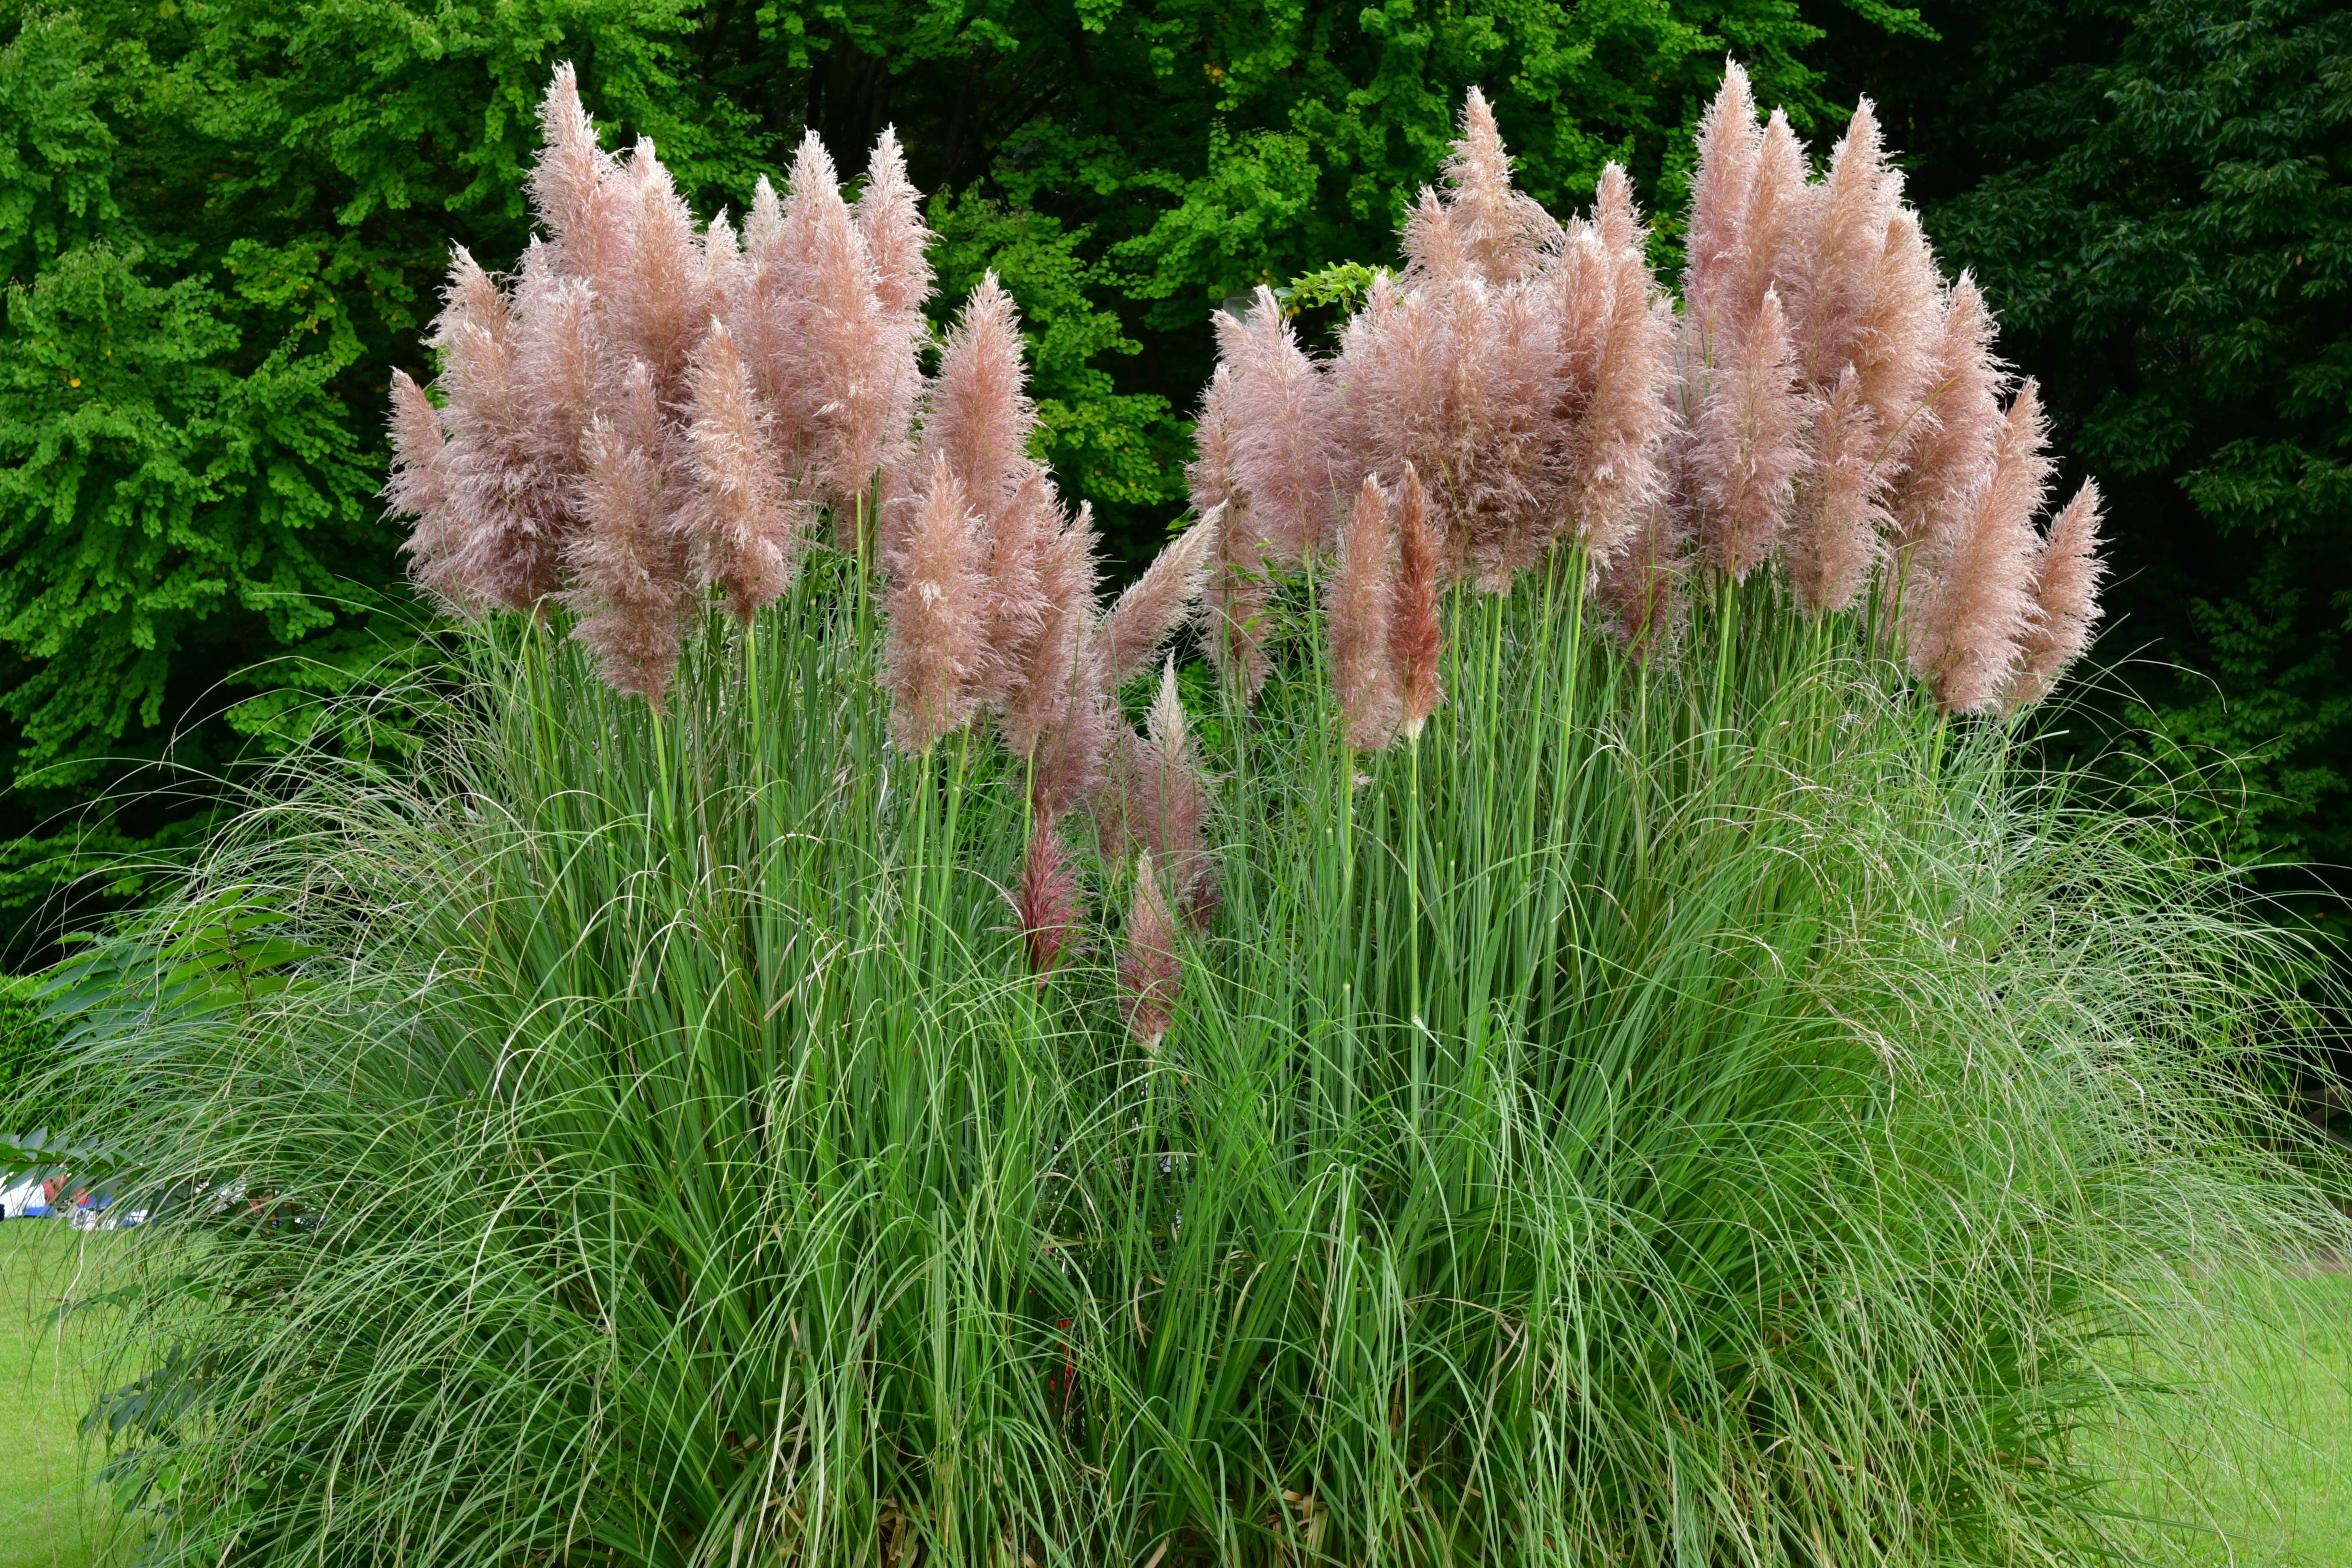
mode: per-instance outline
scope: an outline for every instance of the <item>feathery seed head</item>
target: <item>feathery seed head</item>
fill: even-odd
[[[1262,285],[1245,319],[1219,311],[1215,324],[1222,359],[1229,370],[1225,432],[1234,484],[1247,497],[1256,524],[1281,560],[1297,560],[1325,543],[1332,521],[1336,429],[1330,390],[1318,369],[1304,353],[1271,290]]]
[[[1415,741],[1443,699],[1437,666],[1443,647],[1437,600],[1441,568],[1437,541],[1430,521],[1427,497],[1416,469],[1406,467],[1398,506],[1398,567],[1390,616],[1391,657],[1399,686],[1400,705],[1399,724],[1409,742]]]
[[[1119,967],[1123,1013],[1130,1032],[1148,1053],[1156,1055],[1160,1044],[1171,1027],[1181,983],[1181,963],[1177,951],[1177,928],[1171,901],[1148,848],[1137,854],[1135,881],[1127,923],[1126,942]]]
[[[1881,553],[1880,535],[1887,520],[1884,504],[1889,473],[1873,460],[1878,442],[1875,425],[1863,399],[1860,374],[1848,363],[1831,395],[1812,399],[1805,481],[1798,494],[1787,535],[1785,569],[1801,603],[1814,611],[1843,609],[1865,584]]]
[[[2036,552],[2032,587],[2036,613],[2021,644],[2018,666],[2004,704],[2010,713],[2038,703],[2048,694],[2063,670],[2085,650],[2102,613],[2096,594],[2106,566],[2099,552],[2101,495],[2095,481],[2087,480],[2052,522]]]
[[[1533,276],[1545,252],[1559,243],[1559,226],[1538,202],[1513,188],[1510,164],[1489,102],[1475,85],[1465,97],[1457,140],[1452,144],[1444,169],[1447,209],[1460,251],[1467,265],[1489,281],[1509,282]]]
[[[1947,530],[1925,542],[1925,579],[1910,584],[1906,602],[1907,650],[1914,670],[1933,685],[1937,700],[1949,712],[1978,712],[1998,704],[2009,688],[2033,616],[2032,581],[2040,542],[2031,521],[2042,501],[2051,464],[2043,451],[2045,426],[2035,383],[2027,380],[1998,426],[1993,456]]]
[[[1810,235],[1801,237],[1803,286],[1797,337],[1799,371],[1809,383],[1824,389],[1833,386],[1843,365],[1854,356],[1857,342],[1865,326],[1885,251],[1887,226],[1899,204],[1901,178],[1887,163],[1872,103],[1866,97],[1859,101],[1845,136],[1836,145],[1814,207]]]
[[[919,755],[969,721],[978,705],[972,684],[987,651],[979,521],[967,503],[965,489],[943,454],[934,457],[904,553],[894,568],[884,607],[888,623],[884,653],[884,680],[894,700],[893,733],[902,751]]]
[[[1153,703],[1146,717],[1146,734],[1163,757],[1177,757],[1187,752],[1190,738],[1172,654],[1166,656]]]
[[[1339,565],[1327,584],[1326,624],[1329,639],[1334,688],[1348,744],[1359,752],[1376,752],[1387,746],[1401,719],[1401,697],[1391,633],[1397,586],[1389,500],[1375,477],[1366,477],[1341,531]]]
[[[908,179],[905,156],[893,127],[885,127],[872,153],[864,187],[856,205],[856,220],[875,268],[880,302],[886,312],[919,319],[921,308],[932,293],[933,275],[926,251],[932,236],[920,216],[919,194]]]
[[[681,507],[678,523],[702,582],[721,586],[738,620],[748,626],[755,612],[784,593],[796,567],[808,508],[776,468],[764,413],[731,333],[716,322],[697,353],[688,380],[690,408],[686,437],[695,482]]]
[[[1199,604],[1216,550],[1223,512],[1213,510],[1161,549],[1147,571],[1124,591],[1102,624],[1099,643],[1113,690],[1121,688],[1137,675]]]
[[[593,124],[581,101],[576,69],[567,60],[557,67],[539,110],[542,144],[528,181],[535,215],[552,239],[563,273],[602,286],[626,269],[632,205],[616,161],[601,148]]]
[[[1718,294],[1738,261],[1745,240],[1744,227],[1762,145],[1748,75],[1737,62],[1727,59],[1723,83],[1702,121],[1698,134],[1686,240],[1687,258],[1683,292],[1686,310],[1704,331],[1717,310]]]
[[[683,552],[671,518],[676,479],[651,368],[639,360],[629,366],[612,410],[594,418],[587,434],[583,506],[584,526],[566,542],[565,554],[575,585],[564,597],[579,616],[572,636],[597,655],[607,682],[658,706],[678,660],[687,590]]]
[[[1050,820],[1034,819],[1024,853],[1013,903],[1031,971],[1042,987],[1071,944],[1086,911],[1083,872],[1076,857],[1065,847]]]
[[[1778,291],[1768,288],[1753,318],[1720,338],[1720,360],[1708,374],[1696,425],[1691,464],[1702,511],[1701,543],[1713,568],[1740,581],[1764,561],[1779,542],[1806,455],[1799,438],[1808,405],[1794,384],[1791,352]]]

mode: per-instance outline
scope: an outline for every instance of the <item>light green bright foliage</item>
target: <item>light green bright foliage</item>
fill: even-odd
[[[608,691],[554,626],[480,632],[417,764],[301,758],[214,848],[197,878],[93,963],[121,1016],[81,1040],[78,1070],[118,1088],[82,1132],[135,1148],[146,1181],[242,1198],[140,1275],[106,1416],[114,1458],[167,1563],[2084,1563],[2120,1531],[2095,1483],[2118,1417],[2206,1421],[2196,1389],[2117,1369],[2179,1364],[2213,1271],[2341,1237],[2342,1225],[2251,1132],[2280,1132],[2253,1084],[2311,1023],[2292,991],[2302,957],[2161,813],[2123,817],[2032,772],[2000,726],[1942,721],[1879,659],[1864,621],[1788,616],[1758,587],[1703,603],[1678,661],[1637,669],[1583,625],[1577,565],[1451,606],[1444,706],[1414,747],[1360,757],[1339,748],[1306,597],[1288,594],[1292,652],[1256,708],[1196,714],[1218,784],[1222,904],[1185,952],[1178,1019],[1154,1056],[1124,1034],[1112,974],[1132,870],[1094,863],[1090,952],[1041,985],[1026,974],[1003,896],[1027,832],[1022,778],[992,741],[950,739],[920,762],[889,751],[866,584],[830,555],[746,636],[719,622],[691,648],[666,714]],[[273,943],[266,973],[208,935],[239,917]]]
[[[254,735],[275,746],[299,740],[327,695],[423,652],[381,504],[383,364],[410,363],[454,238],[509,260],[524,240],[520,179],[537,138],[532,111],[556,55],[576,55],[599,112],[661,138],[666,157],[689,177],[745,184],[760,145],[731,110],[682,79],[674,47],[687,22],[669,0],[572,0],[416,8],[383,0],[324,6],[100,0],[74,10],[0,3],[0,258],[7,288],[0,354],[0,775],[10,790],[0,854],[0,907],[22,911],[109,854],[167,848],[200,836],[202,797],[166,802],[147,780],[127,812],[110,809],[126,764],[163,754],[199,776],[222,769]],[[9,931],[0,946],[21,962],[26,935]]]

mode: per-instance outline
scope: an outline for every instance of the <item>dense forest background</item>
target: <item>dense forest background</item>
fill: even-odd
[[[2112,496],[2116,616],[2085,735],[2105,713],[2146,765],[2221,781],[2204,800],[2232,855],[2339,862],[2352,858],[2352,13],[2309,0],[1890,5],[1880,0],[1517,0],[1481,8],[1421,0],[1325,6],[1279,0],[100,0],[72,6],[0,4],[0,260],[8,279],[0,377],[0,963],[21,965],[203,832],[217,785],[309,732],[319,701],[431,657],[430,617],[407,593],[382,505],[383,384],[392,366],[430,374],[421,341],[453,240],[492,267],[511,266],[526,239],[520,177],[536,141],[531,111],[556,59],[577,60],[591,109],[617,137],[651,136],[701,206],[741,202],[810,128],[853,170],[884,124],[898,125],[941,239],[940,320],[994,266],[1024,310],[1048,461],[1127,560],[1144,558],[1181,514],[1190,413],[1212,359],[1208,315],[1229,293],[1346,261],[1389,262],[1401,207],[1433,174],[1465,87],[1486,88],[1528,189],[1557,211],[1584,201],[1604,160],[1623,159],[1661,216],[1679,211],[1692,124],[1732,53],[1823,153],[1857,92],[1877,100],[1948,268],[1973,267],[2002,316],[2004,352],[2047,387],[2066,473],[2096,472]]]

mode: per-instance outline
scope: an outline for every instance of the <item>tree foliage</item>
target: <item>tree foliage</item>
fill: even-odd
[[[420,365],[419,332],[453,238],[510,259],[523,239],[518,178],[537,133],[530,113],[555,55],[574,55],[615,117],[662,138],[665,153],[699,180],[735,182],[764,144],[726,100],[695,87],[677,52],[690,21],[666,0],[554,0],[554,4],[407,5],[378,0],[289,9],[246,4],[102,4],[73,11],[10,7],[0,27],[0,249],[8,275],[0,377],[0,762],[11,784],[0,901],[23,912],[70,879],[126,852],[168,848],[202,822],[203,790],[110,808],[130,766],[164,752],[196,775],[216,774],[244,748],[300,733],[312,693],[339,689],[413,646],[414,616],[375,495],[383,473],[380,375],[387,360]]]

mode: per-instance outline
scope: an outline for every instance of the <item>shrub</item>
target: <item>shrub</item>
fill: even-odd
[[[2087,1559],[2117,1544],[2083,1438],[2134,1398],[2118,1340],[2165,1361],[2212,1268],[2336,1233],[2262,1138],[2265,1055],[2317,1026],[2295,998],[2298,952],[2164,815],[2120,816],[2034,769],[2000,710],[2037,697],[2088,629],[2091,503],[2044,535],[2031,390],[2003,409],[1980,314],[1936,282],[1907,406],[1790,337],[1770,262],[1678,324],[1650,282],[1621,179],[1590,221],[1552,236],[1509,191],[1475,103],[1450,196],[1423,201],[1404,279],[1377,279],[1335,367],[1300,355],[1268,301],[1233,328],[1202,440],[1203,516],[1107,612],[1096,604],[1087,531],[1028,460],[1010,308],[983,287],[924,386],[918,439],[890,375],[856,375],[825,398],[775,372],[856,310],[887,315],[888,157],[853,211],[810,157],[787,205],[762,195],[741,248],[678,222],[652,153],[602,165],[558,86],[541,198],[568,166],[572,216],[625,194],[674,281],[718,265],[720,330],[646,268],[582,287],[589,229],[567,217],[513,294],[460,263],[444,406],[404,388],[401,476],[425,578],[457,600],[526,609],[475,624],[465,679],[413,698],[436,737],[411,764],[304,757],[217,842],[178,900],[118,937],[105,963],[146,1014],[78,1047],[84,1069],[137,1084],[142,1182],[199,1195],[157,1239],[101,1421],[163,1561],[366,1563],[2006,1562]],[[1415,333],[1453,333],[1453,364],[1528,318],[1601,350],[1495,356],[1534,402],[1477,404],[1495,380],[1412,381]],[[1698,188],[1751,216],[1788,146],[1731,91]],[[1859,131],[1822,186],[1772,187],[1806,212],[1845,166],[1915,292],[1927,275]],[[1209,678],[1153,661],[1199,598]],[[530,343],[594,348],[568,403]],[[850,337],[885,372],[912,364],[912,338]]]
[[[58,1044],[58,1030],[46,1016],[37,994],[38,981],[30,977],[11,977],[0,982],[0,1102],[16,1106],[19,1086],[33,1081],[49,1066]]]

